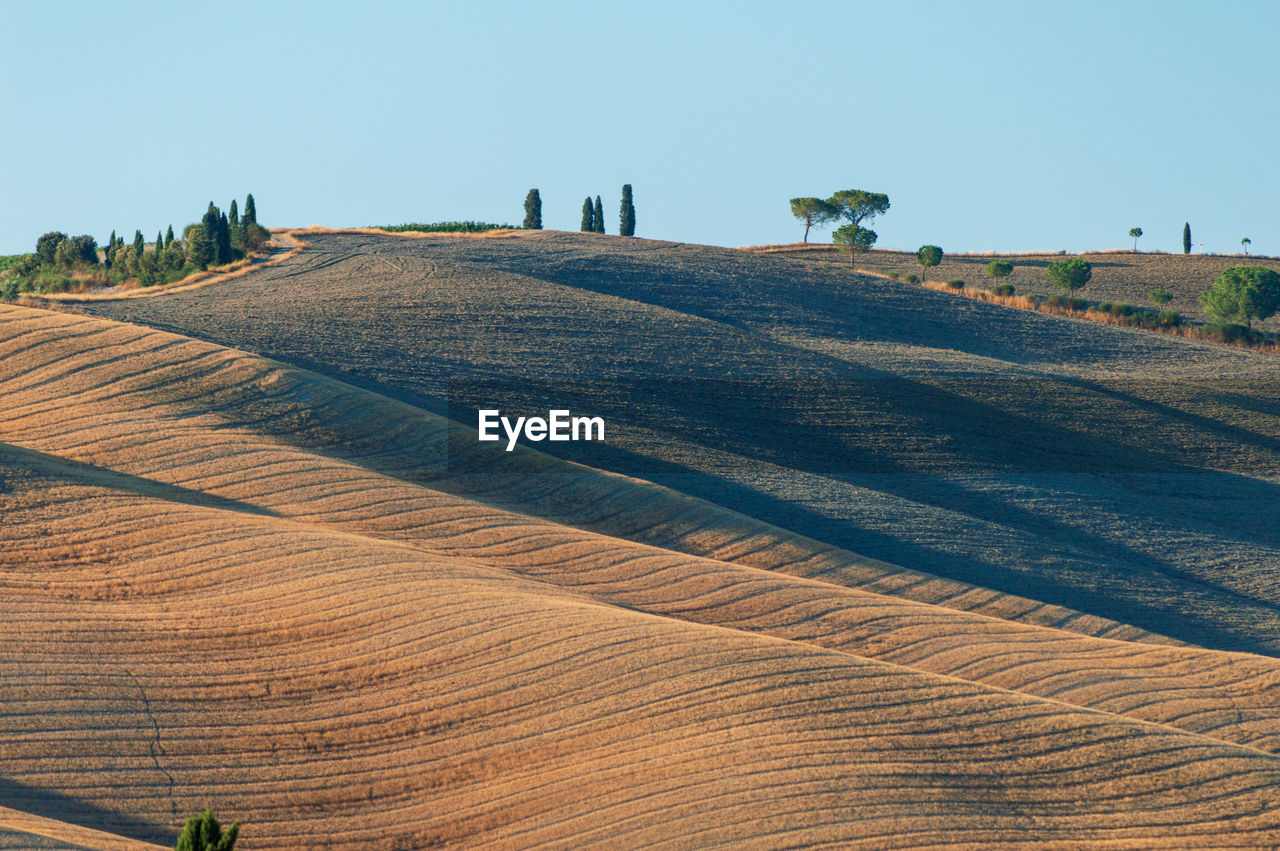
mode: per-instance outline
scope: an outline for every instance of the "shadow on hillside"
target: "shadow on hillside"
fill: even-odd
[[[181,827],[165,826],[101,807],[81,799],[32,786],[0,776],[0,805],[46,818],[165,846],[175,841]]]
[[[77,484],[130,492],[143,497],[193,506],[265,516],[279,517],[278,513],[260,506],[117,471],[5,443],[0,443],[0,471],[7,467],[36,473]]]

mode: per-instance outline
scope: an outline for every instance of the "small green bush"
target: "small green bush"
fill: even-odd
[[[1172,298],[1172,294],[1161,288],[1157,288],[1149,291],[1148,296],[1152,303],[1159,305],[1167,304]]]
[[[1131,314],[1135,311],[1130,305],[1123,303],[1100,302],[1097,306],[1096,310],[1116,317],[1123,317]]]
[[[1179,312],[1175,310],[1162,310],[1157,315],[1157,321],[1163,327],[1173,327],[1180,326],[1183,320]]]
[[[900,280],[900,275],[896,272],[888,272],[887,277],[893,280]]]
[[[1007,283],[998,285],[992,288],[991,292],[996,295],[1003,296],[1013,296],[1015,292],[1015,286]]]
[[[952,289],[959,290],[965,288],[965,280],[958,278],[953,278],[946,281],[946,286]]]
[[[7,300],[12,300],[16,299],[19,291],[19,277],[12,275],[0,279],[0,298]]]
[[[1085,300],[1059,294],[1054,294],[1045,299],[1043,304],[1050,307],[1083,311],[1087,305]]]
[[[1223,323],[1219,324],[1210,324],[1203,326],[1202,332],[1211,339],[1224,343],[1243,342],[1250,341],[1253,336],[1251,330],[1242,325],[1231,323]]]
[[[920,283],[920,279],[918,275],[912,273],[905,276],[905,281],[912,284],[916,284]]]

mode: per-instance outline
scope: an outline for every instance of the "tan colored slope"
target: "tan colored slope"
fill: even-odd
[[[1280,841],[1280,757],[1188,733],[781,639],[620,609],[503,571],[294,521],[163,499],[155,484],[102,486],[102,473],[3,448],[0,470],[6,481],[0,591],[11,628],[0,635],[0,677],[7,685],[0,722],[6,778],[30,790],[45,789],[162,829],[206,805],[247,821],[243,848],[293,848],[325,840],[339,847],[606,845],[680,847],[730,842],[772,847],[824,844],[871,847],[1080,843],[1134,847],[1257,846]],[[34,810],[46,805],[34,794],[10,806]]]
[[[337,488],[331,477],[357,477],[345,486],[349,508],[368,521],[370,488],[387,483],[370,471],[429,486],[432,498],[452,507],[449,494],[617,537],[753,567],[799,575],[962,610],[1105,637],[1168,644],[1169,639],[1126,624],[934,576],[859,556],[650,484],[566,464],[526,450],[509,454],[479,446],[470,429],[454,428],[440,418],[302,371],[186,338],[122,324],[0,305],[0,357],[9,360],[11,375],[0,375],[0,439],[92,464],[252,501],[292,499],[295,511],[314,511],[312,494],[331,501]],[[354,461],[335,474],[330,460]],[[165,429],[156,431],[153,419],[164,419]]]
[[[57,851],[80,849],[97,849],[101,851],[156,851],[170,847],[135,840],[5,807],[0,806],[0,849],[18,851],[22,849],[53,849]]]
[[[11,337],[32,368],[6,385],[5,436],[75,459],[222,498],[209,504],[260,510],[414,544],[427,552],[470,558],[540,577],[628,607],[792,638],[1027,691],[1270,748],[1275,747],[1277,706],[1274,663],[1251,656],[1156,650],[1142,645],[1091,642],[1006,622],[887,600],[880,595],[776,576],[740,566],[685,557],[518,515],[392,478],[332,457],[344,454],[375,466],[359,436],[375,433],[377,445],[390,444],[428,469],[446,453],[440,423],[416,411],[339,385],[210,346],[109,323],[30,314],[33,330]],[[684,524],[720,560],[782,549],[794,561],[800,542],[777,542],[776,529],[744,527],[745,521],[664,491],[641,491],[646,509],[635,509],[637,482],[601,476],[526,452],[495,456],[511,469],[493,477],[496,484],[536,484],[534,501],[549,485],[594,488],[607,501],[621,501],[613,522],[631,524],[649,512],[654,524]],[[983,604],[983,611],[1020,613],[1028,604],[971,588],[963,597]],[[452,473],[480,464],[454,450]],[[476,444],[461,431],[453,442],[469,451]],[[311,444],[312,452],[281,443]],[[211,403],[219,413],[199,413]],[[829,567],[833,553],[819,554]]]
[[[984,614],[1021,615],[1035,604],[863,562],[831,548],[805,549],[810,543],[661,489],[563,464],[529,452],[488,454],[507,469],[486,468],[466,430],[455,431],[450,448],[440,422],[412,408],[248,356],[129,326],[29,312],[14,314],[3,348],[29,368],[4,382],[0,434],[14,442],[184,490],[160,495],[225,508],[268,513],[413,545],[424,553],[465,558],[537,578],[631,608],[809,643],[1166,724],[1270,750],[1280,745],[1276,662],[1262,657],[1097,640],[868,592],[898,585],[945,588],[937,597]],[[695,558],[493,508],[443,491],[454,478],[484,474],[495,492],[523,485],[527,504],[558,499],[575,487],[600,495],[587,526],[624,529],[628,537],[661,537],[687,552],[701,550],[713,558]],[[803,572],[862,571],[867,586],[855,589],[759,570],[758,566]],[[1084,620],[1043,607],[1032,614],[1078,628]],[[1140,632],[1104,623],[1098,630],[1118,637]],[[434,480],[432,489],[405,479]]]

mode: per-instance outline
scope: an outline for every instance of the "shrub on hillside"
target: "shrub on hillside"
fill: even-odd
[[[1228,268],[1215,280],[1211,289],[1201,294],[1199,300],[1206,313],[1220,323],[1233,323],[1243,319],[1248,329],[1254,319],[1264,320],[1275,314],[1280,307],[1280,274],[1264,266],[1240,266]]]
[[[1201,332],[1210,339],[1226,343],[1253,342],[1255,334],[1243,325],[1232,323],[1220,323],[1218,324],[1209,324],[1202,327]]]
[[[1013,296],[1015,292],[1015,286],[1007,283],[998,285],[992,288],[991,292],[996,295],[1003,296]]]
[[[1100,312],[1106,313],[1113,316],[1120,317],[1127,316],[1133,312],[1133,308],[1129,304],[1122,303],[1100,302],[1096,309]]]
[[[1049,307],[1082,311],[1086,308],[1087,304],[1085,300],[1059,294],[1054,294],[1045,299],[1043,304]]]
[[[1082,288],[1088,283],[1092,274],[1091,264],[1078,257],[1063,261],[1049,264],[1046,271],[1048,281],[1053,285],[1070,293]]]
[[[1161,288],[1157,288],[1149,291],[1148,296],[1152,303],[1159,305],[1168,303],[1172,298],[1172,294]]]
[[[246,251],[260,251],[270,239],[270,233],[267,229],[256,222],[250,222],[246,225],[242,225],[240,229],[241,238]]]
[[[953,278],[946,281],[946,286],[952,289],[957,290],[965,289],[964,288],[966,284],[964,280],[959,278]]]
[[[988,264],[984,270],[984,275],[989,278],[994,279],[1007,277],[1013,270],[1013,264],[1007,261],[997,260]]]
[[[920,279],[918,275],[912,273],[906,275],[904,279],[907,283],[916,284],[920,283]]]

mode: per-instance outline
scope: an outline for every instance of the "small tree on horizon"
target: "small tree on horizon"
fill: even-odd
[[[174,233],[171,223],[166,232],[164,240],[164,246],[167,248],[171,246],[174,240]]]
[[[885,194],[867,192],[863,190],[842,190],[833,194],[826,202],[834,209],[837,218],[846,218],[853,226],[861,226],[864,221],[869,225],[876,216],[885,212],[890,208],[889,198]]]
[[[117,250],[116,243],[117,236],[115,231],[113,230],[110,235],[108,243],[105,250],[104,259],[104,263],[109,268],[113,265],[116,251]]]
[[[584,199],[584,203],[582,209],[582,215],[580,231],[589,233],[594,231],[594,211],[591,198],[589,196]]]
[[[1242,247],[1246,256],[1248,256],[1248,249],[1251,244],[1251,239],[1247,237],[1243,237],[1241,241]]]
[[[187,819],[184,828],[177,841],[174,851],[233,851],[242,823],[237,821],[224,831],[215,817],[213,809],[208,809],[199,816]]]
[[[943,257],[943,251],[939,246],[933,245],[923,245],[917,250],[916,255],[918,264],[922,266],[922,279],[928,269],[939,265]]]
[[[850,269],[854,268],[855,261],[857,256],[870,250],[877,239],[877,234],[873,231],[855,224],[846,224],[836,230],[833,234],[833,244],[841,251],[847,251],[850,255]]]
[[[251,192],[247,196],[244,212],[242,218],[242,225],[247,225],[250,223],[258,223],[255,200]]]
[[[633,237],[635,232],[635,210],[631,184],[624,184],[622,188],[622,197],[620,205],[620,214],[619,235],[627,237]]]
[[[1184,255],[1188,255],[1191,253],[1192,239],[1190,226],[1189,223],[1184,223],[1183,238]]]
[[[604,219],[604,214],[601,196],[597,195],[594,204],[593,216],[594,232],[601,234],[606,233]]]
[[[1091,266],[1088,262],[1078,257],[1074,257],[1065,261],[1049,264],[1047,268],[1047,280],[1053,285],[1070,293],[1082,288],[1086,285],[1091,278],[1092,271]]]
[[[525,215],[523,223],[523,227],[527,229],[542,229],[541,202],[539,190],[535,188],[529,190],[524,203]]]
[[[133,245],[134,252],[140,259],[144,252],[145,240],[140,230],[136,230]]]
[[[796,219],[803,222],[805,226],[803,242],[807,244],[809,232],[811,227],[825,223],[835,219],[838,215],[837,211],[827,202],[815,197],[802,197],[790,199],[791,212]]]
[[[1129,236],[1134,239],[1134,251],[1136,254],[1137,248],[1137,240],[1143,236],[1143,230],[1139,227],[1134,227],[1129,230]]]

